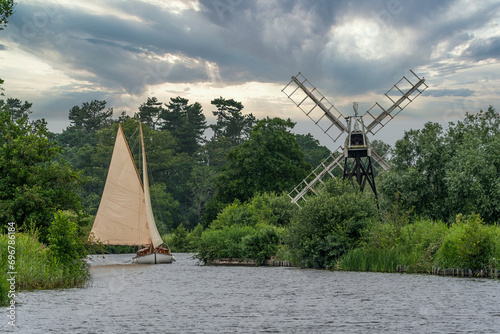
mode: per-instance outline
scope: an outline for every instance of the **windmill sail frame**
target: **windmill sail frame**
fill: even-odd
[[[357,115],[357,103],[352,104],[355,110],[355,116],[345,117],[347,122],[346,126],[340,121],[344,116],[300,72],[296,76],[292,76],[290,81],[281,91],[328,136],[335,142],[347,131],[347,136],[344,147],[340,146],[332,153],[297,186],[288,195],[292,201],[300,207],[299,200],[306,201],[306,195],[309,191],[317,195],[316,187],[324,183],[321,178],[328,177],[335,177],[335,171],[338,167],[342,172],[344,179],[349,179],[355,187],[355,180],[362,192],[368,182],[377,198],[375,183],[374,161],[385,171],[390,170],[390,165],[385,162],[384,158],[387,153],[382,157],[374,152],[366,135],[369,133],[374,135],[416,98],[422,94],[428,87],[423,77],[421,78],[410,70],[414,77],[411,80],[404,76],[384,94],[393,103],[387,110],[377,102],[362,116]],[[375,117],[375,108],[382,111]],[[365,127],[365,121],[370,120],[369,124]],[[344,167],[340,164],[344,158]],[[355,160],[351,165],[348,160]],[[356,123],[359,127],[352,127]]]
[[[340,119],[344,117],[340,111],[331,103],[326,98],[319,90],[315,87],[299,72],[296,76],[292,76],[291,80],[281,91],[307,116],[328,136],[335,142],[341,135],[347,131],[346,126],[340,122]],[[305,95],[300,95],[301,93]]]
[[[428,87],[425,83],[425,79],[418,77],[411,69],[410,71],[418,80],[415,84],[404,76],[384,94],[392,103],[390,107],[386,109],[376,102],[363,116],[365,118],[371,117],[372,119],[371,123],[367,125],[366,130],[373,135],[374,135],[384,127],[391,120],[397,115],[417,97],[423,93]],[[371,111],[376,106],[383,111],[378,116],[374,116]],[[411,88],[399,88],[402,83],[411,85]],[[397,99],[390,96],[393,91],[396,95],[400,95]],[[393,114],[394,109],[397,111]],[[384,121],[388,116],[388,120]]]

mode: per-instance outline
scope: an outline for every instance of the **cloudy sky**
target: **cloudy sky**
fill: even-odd
[[[241,101],[245,107],[244,111],[259,118],[276,116],[297,121],[296,132],[313,132],[323,143],[327,143],[301,111],[280,91],[299,71],[314,85],[346,116],[353,114],[352,101],[358,101],[360,111],[364,112],[376,102],[387,105],[384,93],[404,75],[412,80],[410,69],[426,80],[429,88],[376,136],[391,143],[402,136],[404,130],[422,127],[425,122],[432,121],[443,124],[463,118],[466,112],[476,112],[491,105],[500,109],[500,1],[370,0],[348,1],[308,0],[112,0],[106,1],[20,0],[6,28],[0,32],[0,78],[4,79],[5,97],[16,97],[34,103],[32,118],[45,118],[52,131],[59,132],[69,124],[68,111],[72,106],[96,99],[106,100],[117,116],[123,109],[132,115],[148,97],[155,96],[165,103],[172,97],[181,96],[202,104],[208,120],[213,123],[211,100],[220,96]]]

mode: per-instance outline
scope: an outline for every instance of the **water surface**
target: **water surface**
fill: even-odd
[[[163,265],[129,265],[132,254],[107,256],[95,260],[91,267],[93,282],[89,288],[26,292],[20,293],[17,302],[16,329],[7,325],[7,311],[4,307],[4,320],[0,325],[0,332],[37,333],[248,333],[262,332],[271,333],[473,333],[500,333],[500,280],[495,280],[419,275],[329,271],[279,267],[223,267],[201,266],[187,254],[176,254],[177,262]]]

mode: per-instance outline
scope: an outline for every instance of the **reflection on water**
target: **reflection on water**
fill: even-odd
[[[500,333],[500,281],[496,280],[397,274],[343,272],[272,267],[215,267],[201,266],[187,254],[175,254],[178,262],[161,265],[130,265],[131,254],[107,256],[93,261],[91,269],[93,280],[90,288],[27,292],[21,293],[17,301],[17,328],[8,327],[6,315],[0,326],[0,331],[24,333],[207,333],[257,332],[308,333],[381,333],[422,332],[445,333],[467,332]]]

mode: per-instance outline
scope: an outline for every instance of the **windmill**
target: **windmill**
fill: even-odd
[[[317,186],[324,183],[323,179],[329,177],[337,177],[342,175],[343,179],[347,179],[355,186],[359,186],[360,191],[364,191],[367,182],[376,197],[377,197],[374,175],[374,162],[384,170],[389,170],[389,165],[373,149],[367,137],[368,134],[374,135],[426,89],[425,79],[417,76],[411,69],[411,80],[404,76],[384,94],[390,100],[391,106],[386,109],[377,102],[361,116],[358,115],[358,102],[353,102],[354,116],[344,117],[326,97],[299,72],[297,76],[292,76],[290,81],[281,91],[298,107],[328,136],[335,142],[343,135],[347,133],[344,144],[336,149],[297,186],[288,194],[292,201],[298,205],[301,200],[306,201],[305,195],[310,192],[317,194]]]

